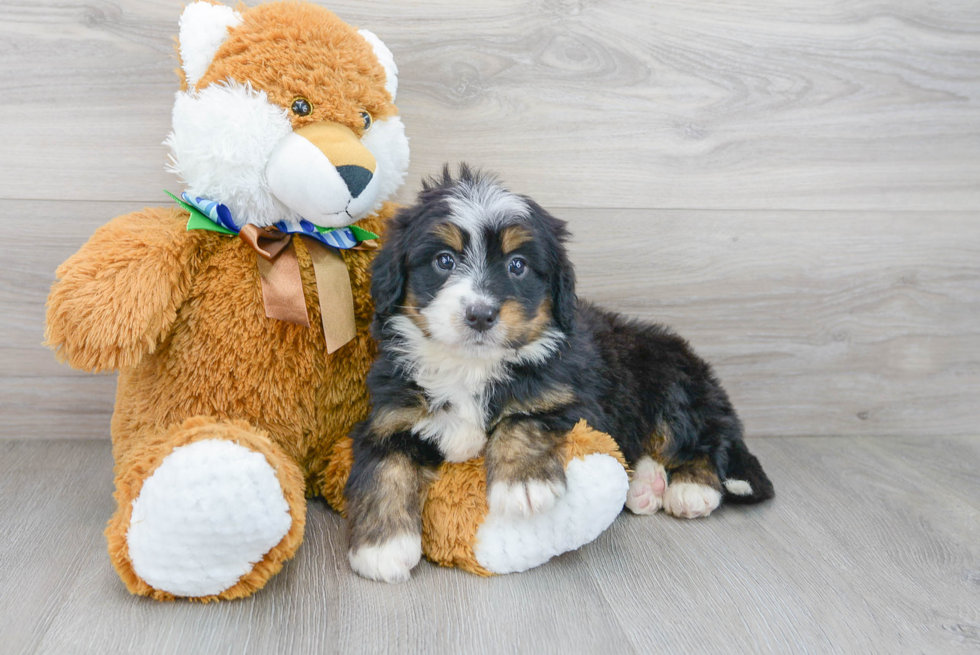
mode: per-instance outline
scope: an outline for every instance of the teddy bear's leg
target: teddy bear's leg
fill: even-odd
[[[423,549],[426,557],[442,565],[453,565],[481,575],[499,574],[524,571],[543,564],[555,556],[582,547],[597,538],[623,510],[629,484],[625,461],[612,438],[589,427],[583,420],[568,433],[562,452],[566,476],[566,491],[549,510],[526,517],[489,512],[486,496],[486,475],[482,460],[442,465],[439,478],[431,485],[423,513]]]
[[[305,523],[305,483],[300,469],[266,434],[242,421],[223,421],[197,416],[135,442],[122,453],[117,447],[116,490],[117,509],[106,530],[113,565],[131,592],[164,600],[182,597],[205,600],[242,598],[261,588],[295,552],[301,542]]]

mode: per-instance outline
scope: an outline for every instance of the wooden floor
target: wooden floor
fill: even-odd
[[[752,508],[727,507],[703,521],[623,515],[594,544],[526,573],[487,579],[423,563],[405,585],[389,586],[356,578],[346,563],[346,526],[320,502],[311,502],[306,540],[298,555],[262,592],[247,600],[215,604],[159,603],[129,596],[110,566],[102,532],[112,509],[110,448],[106,440],[0,441],[0,650],[4,653],[377,653],[381,652],[686,653],[951,653],[980,651],[980,438],[810,438],[755,439],[749,444],[765,464],[778,490],[774,502]]]

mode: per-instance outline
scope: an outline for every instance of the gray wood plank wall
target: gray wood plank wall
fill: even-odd
[[[980,5],[972,0],[899,0],[639,2],[633,0],[466,3],[344,0],[326,3],[347,21],[372,29],[390,45],[401,68],[399,105],[412,141],[413,163],[401,200],[409,200],[421,177],[461,158],[498,171],[514,190],[532,195],[571,223],[582,294],[620,310],[675,325],[715,364],[753,435],[975,435],[980,409]],[[172,40],[181,6],[178,0],[1,1],[0,16],[0,206],[6,243],[0,268],[0,437],[107,437],[114,390],[113,378],[83,375],[58,365],[41,345],[44,300],[56,266],[107,219],[147,204],[163,204],[162,190],[177,183],[163,168],[175,78]]]

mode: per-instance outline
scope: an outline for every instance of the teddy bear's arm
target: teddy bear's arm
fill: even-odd
[[[168,333],[188,292],[192,278],[201,257],[199,244],[202,231],[188,232],[186,228],[187,214],[175,208],[148,208],[137,212],[117,217],[97,230],[82,248],[59,267],[47,303],[46,344],[54,349],[58,358],[76,368],[97,372],[115,370],[136,365],[144,355],[152,352]]]

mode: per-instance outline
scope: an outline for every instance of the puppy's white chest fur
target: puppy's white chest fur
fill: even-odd
[[[447,461],[462,462],[479,455],[487,441],[488,402],[494,384],[506,380],[510,375],[508,366],[515,363],[544,361],[556,348],[561,334],[550,330],[539,339],[517,350],[501,348],[487,348],[481,353],[470,355],[462,348],[430,339],[406,316],[395,316],[390,321],[390,325],[401,338],[389,344],[413,381],[423,389],[431,412],[412,429],[415,434],[436,444]]]
[[[416,383],[425,390],[432,411],[424,419],[415,425],[414,432],[421,437],[437,444],[445,459],[452,462],[462,462],[477,456],[483,449],[487,440],[486,426],[488,393],[490,385],[502,373],[500,364],[470,359],[463,361],[447,355],[438,362],[426,362],[437,366],[420,366],[416,373]]]

